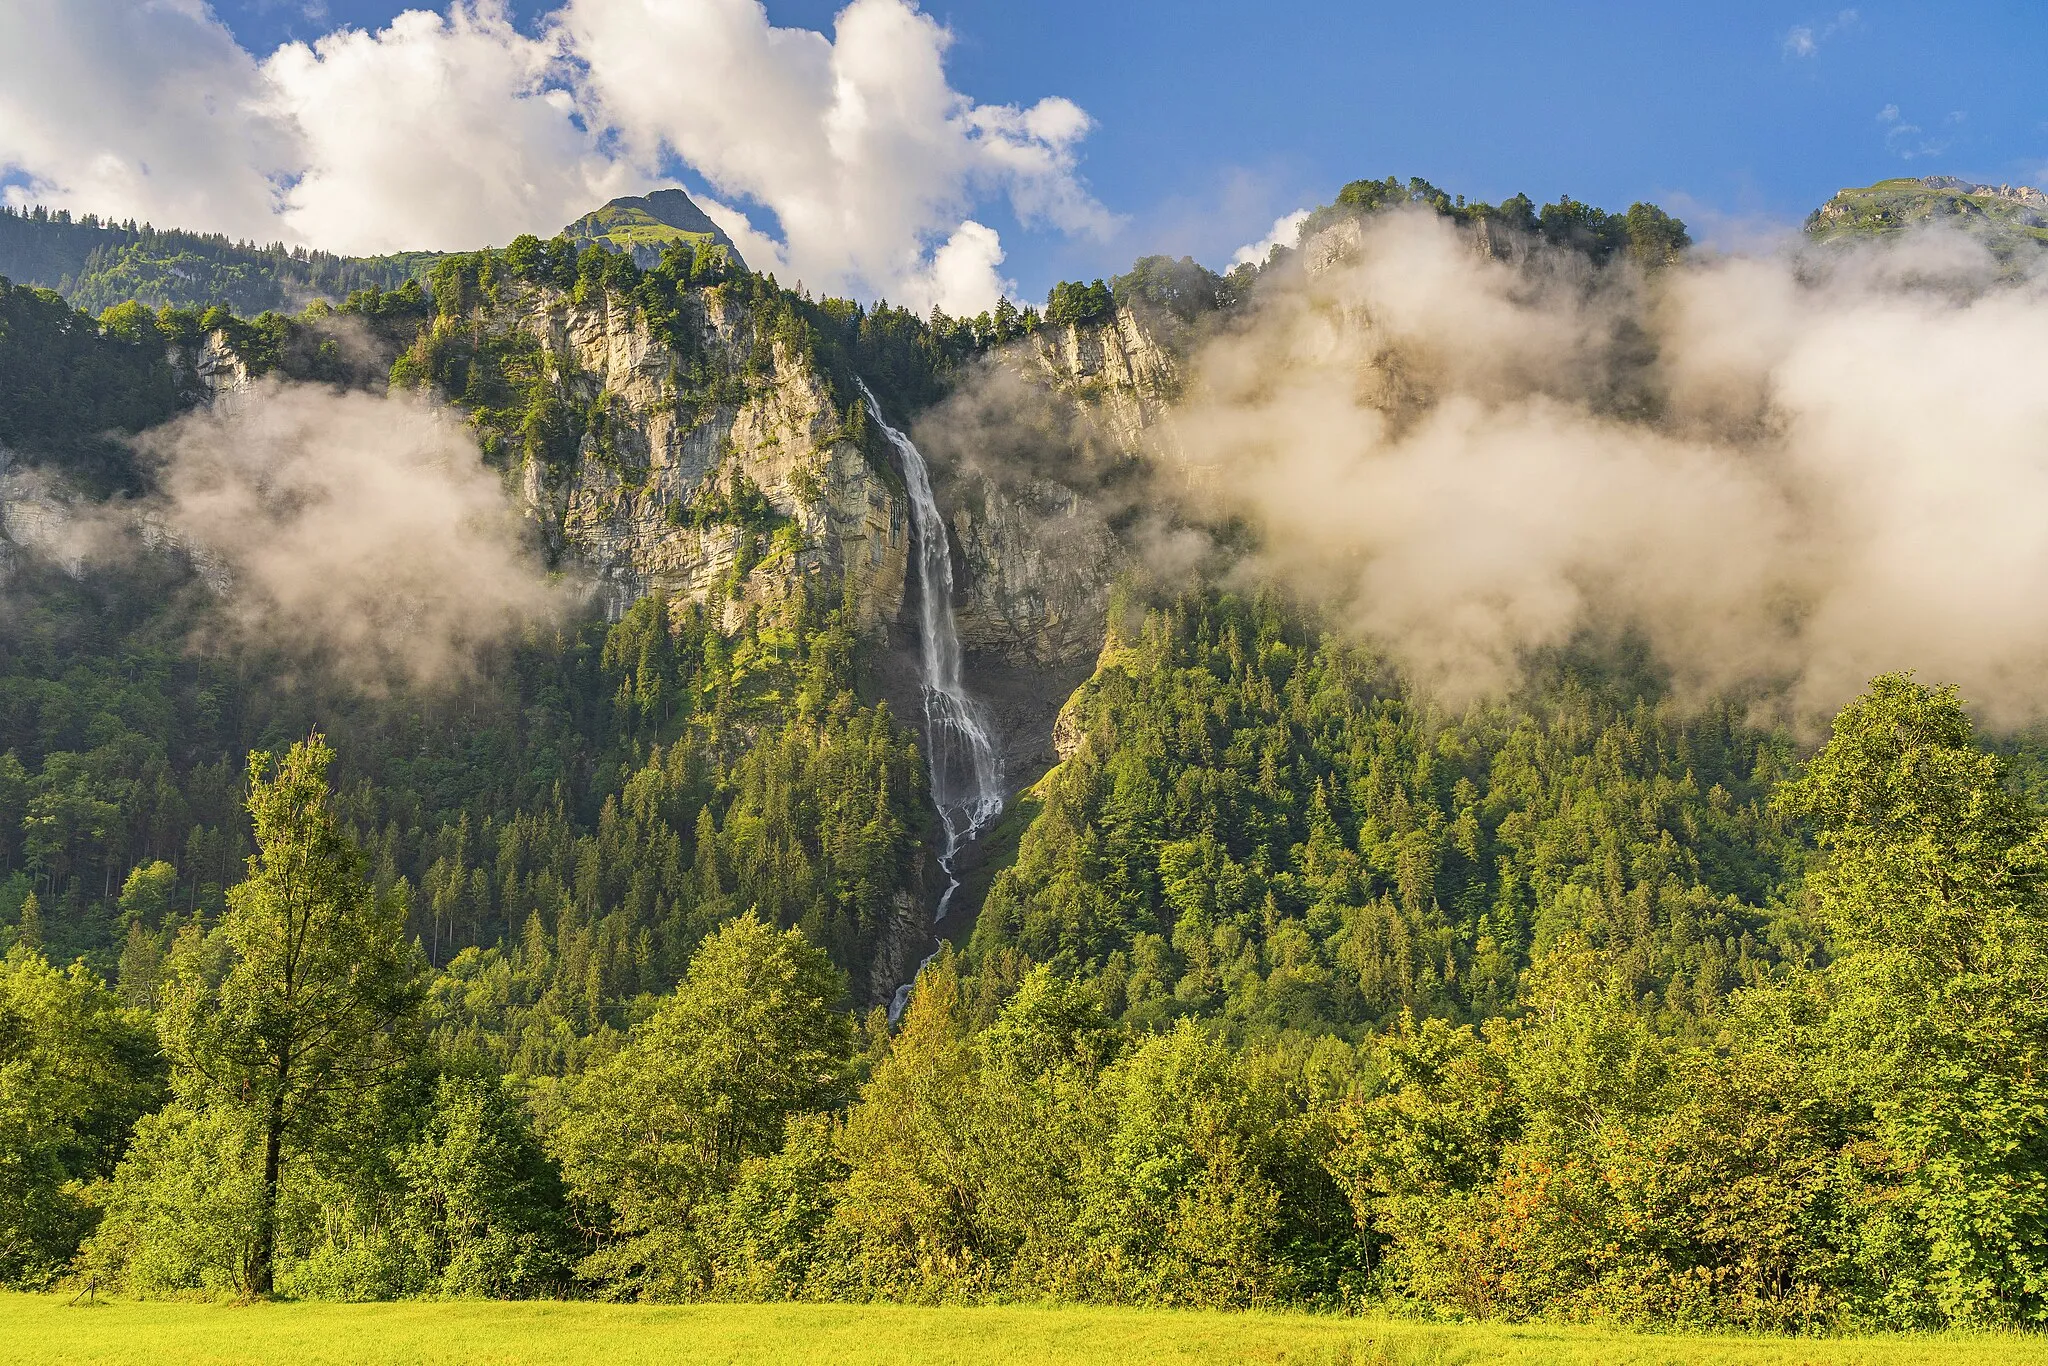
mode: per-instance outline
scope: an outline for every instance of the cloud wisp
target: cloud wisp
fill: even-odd
[[[1796,25],[1787,32],[1782,41],[1782,49],[1787,58],[1809,59],[1818,55],[1823,45],[1842,34],[1855,31],[1861,27],[1861,16],[1856,9],[1843,9],[1827,20]]]
[[[186,415],[137,439],[139,452],[156,466],[160,489],[146,513],[224,582],[218,621],[229,643],[275,649],[372,691],[398,686],[430,687],[467,676],[481,651],[528,625],[554,621],[573,606],[572,590],[552,580],[533,552],[519,518],[459,415],[422,398],[266,382],[226,403]]]

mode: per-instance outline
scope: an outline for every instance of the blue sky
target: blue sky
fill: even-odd
[[[1108,237],[1022,229],[999,199],[980,210],[1009,253],[1002,269],[1029,299],[1058,277],[1112,273],[1142,251],[1187,252],[1218,265],[1284,212],[1327,200],[1343,181],[1363,175],[1424,175],[1449,190],[1493,201],[1522,189],[1542,201],[1566,193],[1614,208],[1645,197],[1673,207],[1705,237],[1729,240],[1769,223],[1793,224],[1838,187],[1903,174],[1952,173],[1989,180],[2038,181],[2048,160],[2048,104],[2039,75],[2048,51],[2048,4],[1996,3],[1819,5],[1728,0],[1716,5],[1465,3],[1225,4],[1212,0],[933,0],[923,7],[954,35],[945,71],[953,87],[983,104],[1029,104],[1048,94],[1069,97],[1096,121],[1079,149],[1086,186],[1124,225]],[[253,54],[342,25],[379,26],[404,7],[392,0],[215,0],[217,14]],[[837,4],[770,0],[773,23],[830,30]],[[512,11],[529,26],[548,6],[517,0]]]

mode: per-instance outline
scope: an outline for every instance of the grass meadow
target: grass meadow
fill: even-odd
[[[1744,1366],[1962,1366],[2048,1361],[2048,1338],[2001,1335],[1804,1339],[1636,1334],[1578,1327],[1428,1324],[1396,1320],[1276,1314],[1118,1310],[1075,1307],[938,1308],[832,1305],[708,1305],[661,1307],[545,1302],[410,1302],[383,1304],[108,1302],[70,1307],[61,1295],[0,1294],[0,1363],[104,1363],[108,1366],[181,1366],[185,1363],[277,1363],[281,1366],[473,1363],[597,1363],[601,1366],[673,1366],[677,1363],[846,1363],[903,1366],[943,1363],[1271,1362],[1395,1366],[1471,1363],[1567,1363],[1571,1366],[1660,1366],[1665,1363],[1740,1363]]]

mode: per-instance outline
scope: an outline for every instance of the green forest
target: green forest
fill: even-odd
[[[51,289],[82,310],[94,313],[132,301],[150,306],[204,310],[215,305],[249,317],[270,310],[297,309],[316,300],[337,301],[360,288],[396,288],[415,275],[438,254],[419,252],[372,258],[350,258],[307,249],[234,241],[221,234],[201,234],[127,221],[118,222],[39,207],[23,209],[0,205],[0,274],[15,283]]]
[[[772,603],[739,598],[744,566],[792,549],[799,531],[739,480],[670,510],[673,525],[736,527],[746,548],[723,602],[648,597],[506,639],[459,688],[369,693],[289,665],[279,645],[195,649],[215,603],[177,555],[139,554],[84,570],[13,556],[0,646],[0,1283],[139,1295],[1003,1302],[1320,1310],[1802,1332],[2036,1325],[2048,1318],[2048,771],[2031,739],[1980,734],[1953,688],[1885,674],[1812,737],[1764,723],[1748,698],[1682,703],[1631,640],[1587,640],[1534,660],[1514,693],[1452,710],[1310,605],[1257,589],[1123,583],[1098,664],[1061,713],[1064,758],[1016,797],[971,888],[972,928],[927,964],[895,1021],[872,980],[893,920],[941,886],[917,719],[894,714],[839,586],[805,579]],[[127,284],[88,314],[50,290],[0,282],[0,447],[98,501],[144,491],[154,475],[127,438],[201,402],[189,357],[217,337],[259,376],[434,393],[464,411],[486,463],[505,473],[608,457],[605,403],[569,399],[538,350],[481,322],[522,287],[613,301],[678,355],[677,411],[711,414],[800,363],[835,396],[853,442],[883,463],[855,378],[906,414],[937,404],[994,349],[1147,308],[1199,327],[1256,296],[1260,266],[1220,275],[1169,257],[966,320],[806,295],[682,242],[657,263],[530,237],[388,277],[318,276],[342,301],[292,313],[232,291],[181,304]],[[1394,180],[1354,182],[1315,222],[1421,204],[1466,226],[1653,270],[1688,249],[1685,227],[1653,206],[1476,205]],[[702,341],[708,309],[747,311],[754,346],[731,356]],[[339,318],[382,348],[375,366],[335,345]]]

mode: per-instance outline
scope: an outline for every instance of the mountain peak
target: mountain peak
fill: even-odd
[[[655,263],[666,246],[684,240],[693,246],[716,245],[722,247],[742,270],[747,267],[737,248],[725,232],[681,189],[670,187],[641,196],[617,197],[566,226],[563,234],[580,245],[594,244],[630,255],[644,267]]]

